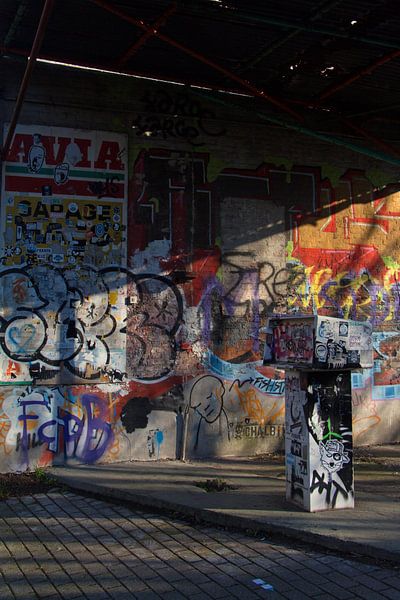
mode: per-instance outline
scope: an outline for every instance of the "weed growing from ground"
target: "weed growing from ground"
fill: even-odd
[[[227,491],[236,489],[235,487],[229,484],[225,480],[218,478],[213,479],[208,479],[205,481],[200,481],[194,482],[194,485],[203,489],[208,493],[215,492]]]

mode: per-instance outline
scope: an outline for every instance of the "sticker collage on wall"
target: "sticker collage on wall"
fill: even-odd
[[[120,270],[126,266],[127,230],[127,136],[108,132],[97,132],[38,126],[18,126],[3,168],[3,180],[1,204],[2,231],[0,285],[0,376],[3,383],[49,382],[66,383],[77,381],[107,381],[106,372],[110,364],[121,372],[125,372],[125,318],[124,277]]]

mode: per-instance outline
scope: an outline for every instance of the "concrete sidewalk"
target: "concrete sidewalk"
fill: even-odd
[[[80,465],[64,467],[53,467],[50,472],[61,482],[73,489],[93,493],[143,507],[172,511],[212,523],[235,528],[286,536],[294,539],[317,544],[346,553],[356,553],[367,557],[389,560],[400,564],[400,444],[370,448],[358,449],[355,459],[355,509],[308,513],[288,503],[285,498],[284,458],[274,456],[189,462],[168,461],[156,462],[130,462],[102,465]],[[209,493],[194,484],[217,478],[223,479],[235,489]]]

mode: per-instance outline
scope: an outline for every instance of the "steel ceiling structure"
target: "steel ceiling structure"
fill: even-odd
[[[398,0],[176,0],[2,0],[0,7],[0,54],[2,58],[25,57],[27,64],[15,106],[8,137],[3,148],[3,156],[7,152],[35,63],[39,59],[182,83],[212,101],[250,111],[260,119],[335,144],[344,146],[392,164],[400,165],[400,137],[397,132],[400,121],[400,14]]]

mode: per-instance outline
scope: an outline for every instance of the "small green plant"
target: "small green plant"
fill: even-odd
[[[205,481],[200,481],[194,482],[194,485],[203,489],[208,493],[226,491],[235,489],[235,487],[229,484],[225,480],[218,478],[213,479],[208,479]]]
[[[8,495],[6,487],[4,484],[0,483],[0,500],[7,498]]]
[[[41,467],[36,467],[34,471],[34,476],[37,481],[41,483],[50,485],[54,483],[55,481],[48,473],[45,468]]]

